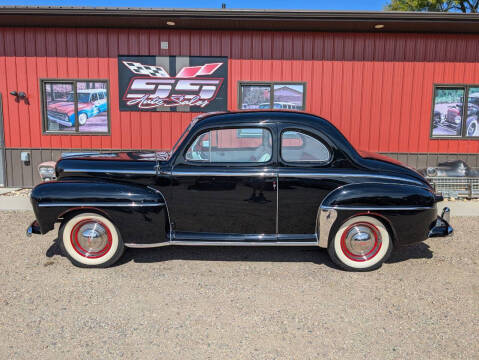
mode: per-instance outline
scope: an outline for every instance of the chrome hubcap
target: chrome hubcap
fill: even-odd
[[[371,259],[378,253],[381,246],[381,238],[379,230],[374,225],[367,223],[357,223],[348,227],[343,234],[341,241],[341,246],[344,254],[353,261],[365,261]]]
[[[74,248],[80,255],[90,258],[97,258],[106,254],[111,246],[111,234],[107,227],[101,222],[87,219],[80,222],[74,226],[71,236],[71,241]]]
[[[476,131],[476,127],[477,125],[475,123],[471,123],[469,126],[469,127],[467,131],[467,136],[472,136],[474,135]]]

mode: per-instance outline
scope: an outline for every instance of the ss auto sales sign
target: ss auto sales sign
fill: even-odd
[[[227,57],[175,56],[162,57],[150,56],[119,56],[119,81],[120,111],[173,111],[196,112],[227,111]]]

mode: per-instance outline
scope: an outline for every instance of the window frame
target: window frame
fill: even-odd
[[[110,83],[109,79],[73,78],[40,78],[39,84],[40,90],[40,96],[42,123],[42,135],[63,135],[86,136],[107,136],[111,135],[111,105],[109,100],[110,96]],[[102,90],[106,91],[107,111],[107,132],[82,132],[79,130],[78,115],[78,107],[77,84],[82,82],[101,82],[106,83],[106,88]],[[45,85],[47,83],[60,83],[73,84],[74,107],[75,115],[75,125],[74,130],[68,131],[48,130],[48,117],[47,113]]]
[[[237,108],[240,110],[246,110],[242,108],[242,104],[243,86],[257,86],[270,87],[270,109],[262,109],[265,110],[284,110],[295,111],[293,110],[302,111],[306,111],[306,100],[307,82],[303,82],[279,81],[247,81],[240,80],[238,83],[238,95]],[[303,92],[302,105],[301,109],[274,109],[274,86],[282,84],[289,85],[303,85]]]
[[[224,165],[231,166],[246,166],[250,165],[254,166],[263,165],[269,164],[273,162],[275,157],[274,136],[274,130],[266,126],[245,125],[245,126],[216,127],[204,129],[193,136],[190,142],[185,146],[183,151],[181,155],[186,164],[195,165],[220,166]],[[186,157],[186,154],[197,138],[208,132],[220,130],[239,130],[243,128],[257,128],[265,130],[269,132],[271,137],[271,156],[269,160],[264,162],[227,162],[229,161],[221,162],[212,162],[204,160],[191,160]],[[249,149],[257,149],[255,148],[246,148]],[[210,145],[211,143],[211,137],[210,139]]]
[[[323,166],[327,165],[332,162],[334,154],[329,146],[322,138],[315,134],[309,131],[302,129],[291,127],[285,127],[281,129],[279,136],[279,157],[281,161],[289,165],[293,165],[302,166],[306,165],[319,166]],[[329,154],[328,160],[321,161],[319,160],[289,161],[283,158],[282,149],[283,148],[282,143],[283,133],[292,131],[297,132],[302,134],[307,135],[318,141],[325,147]],[[300,148],[305,146],[304,141],[303,144]]]
[[[462,83],[450,84],[434,83],[432,91],[432,102],[430,118],[430,139],[433,140],[479,140],[479,136],[467,136],[466,132],[467,122],[467,115],[469,103],[469,92],[470,88],[479,88],[479,84],[466,84]],[[463,104],[461,130],[461,135],[433,135],[434,112],[435,110],[435,98],[436,90],[441,88],[455,88],[464,90],[464,100]]]

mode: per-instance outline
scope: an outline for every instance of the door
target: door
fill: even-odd
[[[217,237],[232,240],[276,240],[276,222],[277,200],[275,157],[273,150],[273,132],[271,128],[247,127],[243,128],[213,129],[200,134],[189,143],[184,153],[179,155],[172,170],[172,192],[168,206],[171,217],[174,221],[173,228],[176,239],[195,233],[198,237],[202,234],[211,238],[215,233]]]

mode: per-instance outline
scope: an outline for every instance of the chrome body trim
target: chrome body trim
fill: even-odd
[[[168,246],[317,246],[317,242],[280,242],[282,241],[274,242],[255,242],[225,241],[178,241],[169,241],[161,243],[144,244],[126,243],[124,245],[130,248],[154,248]]]
[[[194,246],[317,246],[317,242],[313,241],[307,241],[295,242],[291,241],[287,242],[281,241],[267,241],[263,242],[259,241],[214,241],[179,241],[175,240],[167,243],[171,245]]]
[[[332,226],[336,220],[337,216],[337,212],[336,209],[326,209],[320,207],[317,218],[317,234],[319,234],[318,238],[318,242],[317,244],[319,247],[326,248],[328,247],[329,237]]]
[[[243,176],[241,177],[250,176],[265,176],[290,177],[310,178],[321,177],[339,177],[344,178],[344,177],[384,179],[390,180],[401,181],[420,185],[421,186],[425,185],[419,181],[411,179],[394,176],[365,173],[361,173],[319,172],[314,173],[302,172],[295,172],[288,173],[279,171],[278,173],[269,171],[253,171],[249,172],[229,171],[231,172],[223,171],[203,171],[172,171],[170,175],[177,176]]]
[[[159,243],[143,244],[131,243],[127,243],[123,244],[127,247],[132,248],[153,248],[167,246],[171,244],[167,241],[166,242]]]
[[[187,171],[172,171],[171,174],[173,176],[221,176],[225,177],[229,176],[244,177],[258,176],[265,177],[275,177],[277,176],[276,172],[264,171],[239,172],[230,171],[230,172],[215,171],[209,172]]]
[[[143,203],[137,202],[97,202],[83,203],[61,202],[53,202],[51,203],[39,203],[38,206],[41,207],[68,207],[72,206],[85,207],[147,207],[164,206],[166,203],[152,202],[141,202]]]
[[[394,211],[398,211],[403,210],[407,211],[422,210],[429,210],[434,208],[434,206],[430,207],[425,207],[421,206],[415,207],[406,206],[400,207],[402,206],[394,207],[360,207],[350,206],[352,207],[346,206],[321,206],[321,209],[326,210],[332,210],[330,209],[339,210],[348,210],[371,211],[388,211],[386,210]]]
[[[116,169],[88,169],[74,168],[76,169],[70,168],[66,168],[62,170],[66,173],[94,173],[117,174],[123,174],[146,175],[156,175],[158,171],[154,170],[142,170],[130,169],[126,170]]]
[[[280,177],[298,177],[302,178],[315,177],[345,177],[364,178],[385,179],[389,180],[402,181],[410,183],[417,184],[421,186],[425,186],[426,185],[420,182],[420,181],[396,176],[384,175],[368,173],[357,173],[321,172],[313,173],[301,172],[303,173],[295,172],[288,173],[286,172],[279,172],[278,175]]]

